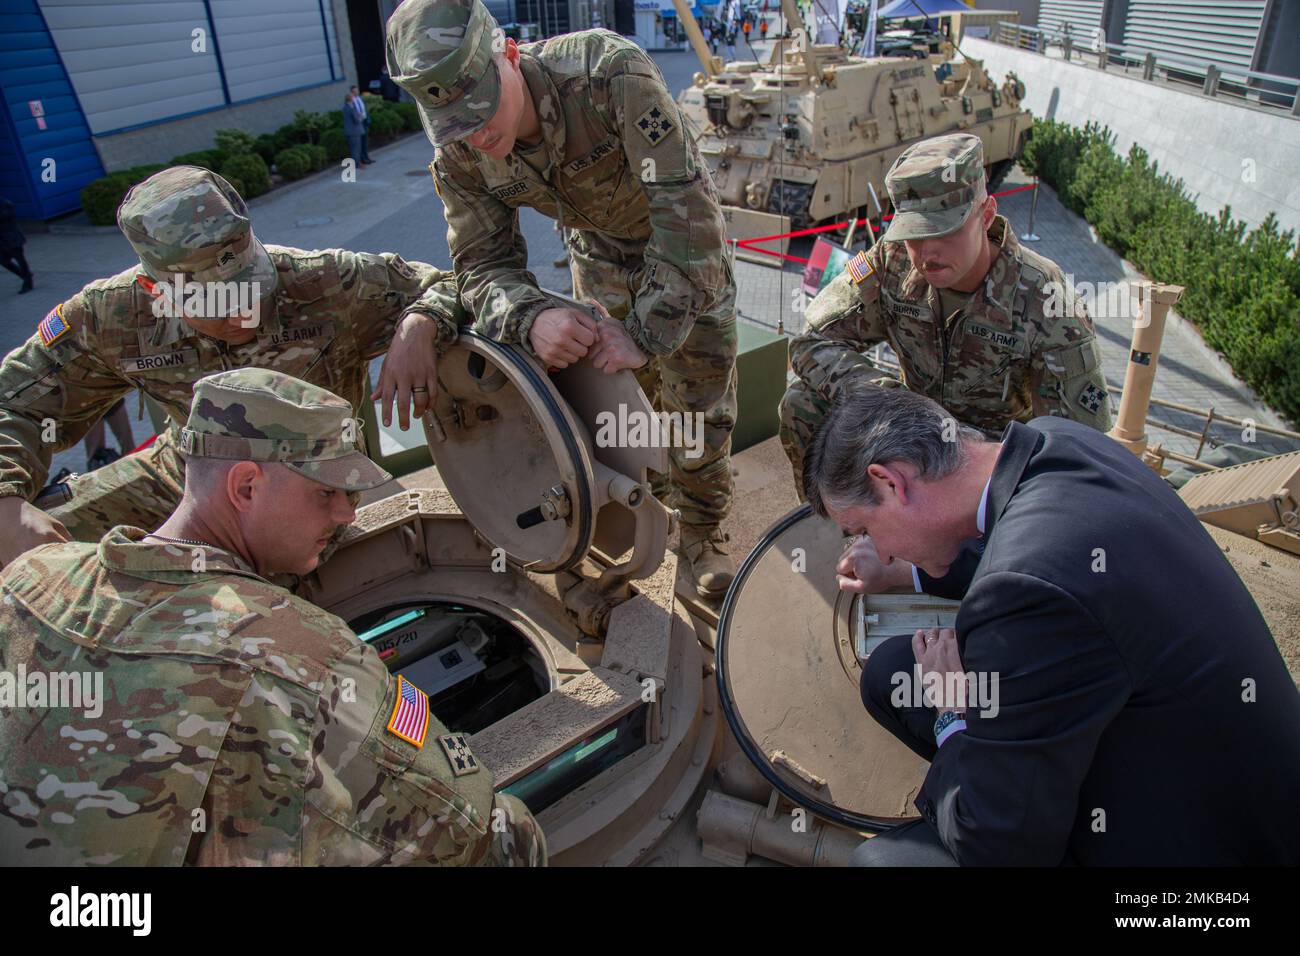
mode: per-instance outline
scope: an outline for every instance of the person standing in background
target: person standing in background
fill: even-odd
[[[7,199],[0,197],[0,265],[17,275],[23,282],[18,294],[25,294],[33,289],[33,275],[23,253],[25,237],[17,224],[15,205]]]
[[[351,86],[343,108],[344,130],[354,162],[357,166],[373,164],[368,152],[368,130],[371,122],[357,86]]]

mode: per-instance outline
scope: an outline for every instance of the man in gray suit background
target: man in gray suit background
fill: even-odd
[[[368,152],[368,132],[370,120],[357,86],[351,86],[342,110],[344,134],[349,144],[352,158],[357,166],[373,164]]]

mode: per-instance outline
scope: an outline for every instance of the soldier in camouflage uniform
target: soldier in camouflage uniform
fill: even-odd
[[[844,389],[869,380],[897,386],[861,352],[887,340],[900,360],[903,384],[939,402],[959,421],[998,436],[1008,423],[1050,414],[1073,418],[1105,432],[1110,426],[1109,405],[1094,326],[1057,264],[1021,246],[1005,218],[996,214],[996,200],[986,194],[982,143],[977,136],[962,133],[927,139],[903,151],[890,169],[885,181],[896,214],[877,246],[860,254],[808,304],[806,331],[791,342],[790,361],[798,380],[787,390],[780,407],[781,439],[793,468],[798,494],[803,497],[802,460],[819,425]]]
[[[70,675],[99,683],[98,703],[57,701],[0,710],[0,863],[11,865],[363,864],[544,865],[546,840],[526,807],[512,796],[495,795],[492,773],[477,762],[464,735],[451,734],[429,713],[424,692],[397,676],[336,617],[269,583],[267,574],[310,572],[333,529],[353,519],[352,495],[388,480],[348,430],[353,405],[325,390],[277,372],[251,368],[219,373],[198,381],[188,422],[176,438],[187,461],[184,496],[175,513],[154,534],[126,526],[114,527],[99,544],[49,544],[29,551],[0,573],[0,669],[10,674]]]
[[[476,329],[495,339],[519,345],[552,367],[562,367],[585,357],[607,372],[632,367],[655,407],[667,412],[702,415],[705,451],[694,457],[679,445],[670,449],[671,504],[681,512],[683,549],[702,593],[719,596],[733,577],[721,524],[731,502],[730,439],[735,417],[735,288],[719,200],[710,175],[654,62],[634,43],[605,30],[589,30],[520,46],[504,37],[480,0],[406,0],[387,23],[387,56],[390,73],[417,101],[426,131],[437,149],[431,169],[448,221],[448,240],[463,304],[477,319]],[[599,322],[544,294],[529,271],[518,208],[530,207],[561,223],[571,257],[575,297],[598,303]]]
[[[7,531],[0,564],[44,540],[97,540],[116,523],[154,529],[179,502],[184,474],[170,427],[147,449],[68,482],[64,502],[46,514],[30,504],[45,482],[53,452],[72,446],[133,388],[156,399],[175,427],[186,421],[194,382],[207,373],[241,366],[273,368],[331,389],[346,398],[359,416],[364,400],[368,360],[388,351],[380,386],[387,420],[389,399],[395,396],[402,426],[406,427],[408,398],[419,416],[436,390],[436,348],[454,340],[462,314],[450,276],[424,263],[407,263],[398,255],[329,250],[312,252],[260,243],[253,235],[244,201],[223,178],[206,170],[181,165],[155,174],[129,191],[118,211],[118,224],[140,258],[140,265],[95,282],[52,310],[26,344],[8,355],[0,369],[0,523]],[[172,294],[178,273],[182,282],[229,283],[263,294],[255,309],[208,316]],[[407,317],[403,310],[419,299],[423,313]]]

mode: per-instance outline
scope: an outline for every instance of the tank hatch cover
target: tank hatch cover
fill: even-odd
[[[877,724],[864,709],[859,689],[863,658],[887,637],[921,627],[952,626],[958,603],[919,594],[884,594],[862,600],[838,589],[834,569],[847,543],[839,529],[804,506],[787,515],[770,528],[742,565],[723,605],[717,636],[717,675],[722,709],[743,750],[769,782],[794,803],[835,822],[858,829],[877,830],[917,816],[913,803],[928,765]]]
[[[432,457],[445,486],[470,522],[493,546],[502,548],[511,561],[534,572],[554,572],[572,568],[595,545],[614,557],[632,548],[636,524],[633,508],[643,521],[649,512],[667,528],[667,512],[643,487],[648,469],[667,471],[664,449],[596,448],[591,436],[601,409],[615,411],[621,407],[650,409],[631,371],[607,375],[592,368],[567,370],[552,377],[524,351],[465,330],[439,361],[439,393],[423,424]]]

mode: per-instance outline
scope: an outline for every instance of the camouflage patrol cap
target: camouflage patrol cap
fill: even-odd
[[[494,39],[500,28],[480,0],[405,0],[390,17],[386,30],[386,60],[391,79],[414,97],[429,141],[439,146],[466,137],[481,128],[494,117],[500,101],[500,77],[493,61]]]
[[[889,228],[882,238],[887,241],[933,238],[954,232],[964,224],[985,193],[982,140],[977,136],[965,132],[927,139],[912,145],[901,153],[886,174],[885,184],[895,211]]]
[[[277,371],[259,368],[244,368],[216,373],[200,379],[194,385],[194,398],[186,425],[181,429],[179,447],[185,457],[283,463],[316,482],[351,492],[374,488],[392,477],[371,461],[360,448],[360,423],[355,420],[349,403],[331,392]]]
[[[154,281],[169,282],[176,273],[184,274],[186,281],[258,282],[264,297],[275,289],[276,271],[262,244],[253,235],[246,204],[236,190],[222,177],[206,169],[190,166],[174,166],[159,172],[131,188],[117,211],[117,223],[137,254],[144,270]]]

